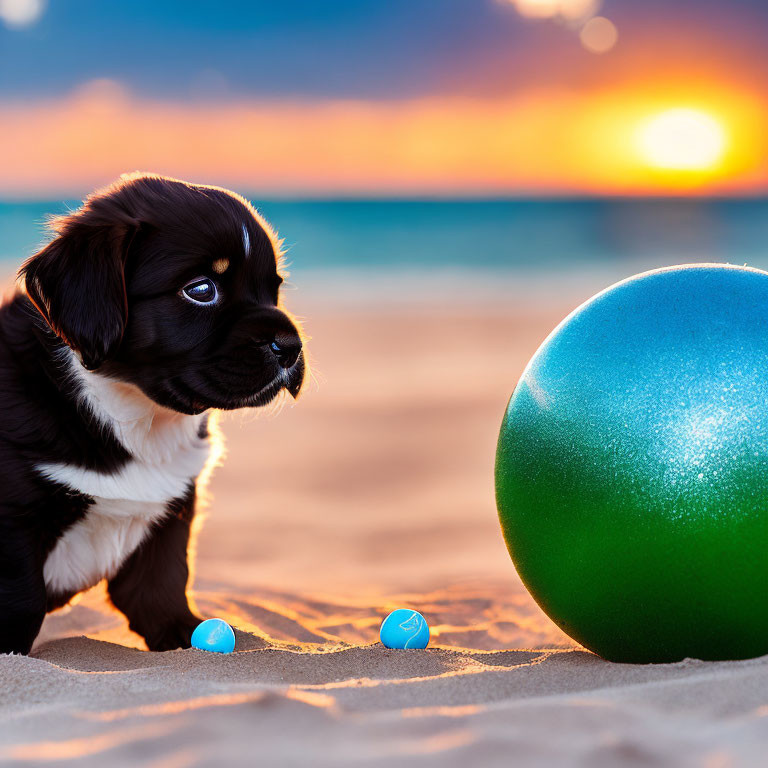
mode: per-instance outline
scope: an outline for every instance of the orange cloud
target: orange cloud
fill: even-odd
[[[0,195],[78,195],[127,171],[141,169],[268,194],[567,194],[742,193],[768,190],[768,150],[763,140],[768,128],[767,110],[761,102],[726,88],[712,88],[705,100],[686,101],[685,92],[659,94],[637,87],[586,94],[552,90],[529,91],[507,100],[448,97],[393,101],[324,101],[177,103],[135,99],[112,82],[98,81],[65,98],[47,101],[0,103]],[[652,115],[674,107],[700,109],[720,122],[728,142],[721,163],[705,170],[683,172],[649,166],[637,149],[637,129]]]

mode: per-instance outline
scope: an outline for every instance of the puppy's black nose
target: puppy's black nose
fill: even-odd
[[[275,355],[281,367],[285,369],[289,369],[293,367],[301,353],[302,347],[301,341],[297,338],[293,339],[289,338],[279,338],[270,343],[270,348]]]

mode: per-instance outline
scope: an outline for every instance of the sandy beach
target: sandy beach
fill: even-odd
[[[223,617],[237,628],[238,647],[230,657],[190,650],[151,654],[107,605],[102,586],[47,619],[31,657],[0,657],[0,763],[14,765],[206,766],[211,765],[360,765],[679,766],[714,768],[760,765],[768,743],[768,658],[711,664],[690,659],[673,665],[616,665],[580,649],[543,615],[518,580],[499,533],[493,497],[492,469],[497,432],[506,401],[525,363],[552,327],[579,301],[572,297],[556,301],[387,307],[291,300],[310,333],[314,378],[301,399],[263,413],[234,414],[221,420],[229,455],[211,481],[208,515],[198,540],[194,597],[202,615]],[[432,642],[426,651],[391,651],[377,643],[379,622],[394,607],[416,607],[432,626]]]

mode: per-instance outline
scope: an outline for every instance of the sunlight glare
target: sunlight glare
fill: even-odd
[[[717,166],[723,156],[726,146],[726,136],[722,124],[713,116],[700,110],[685,108],[676,108],[667,110],[648,119],[639,128],[637,137],[639,153],[648,166],[664,169],[685,170],[708,170]]]

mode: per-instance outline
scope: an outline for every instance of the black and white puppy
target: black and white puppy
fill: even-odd
[[[188,553],[198,480],[218,457],[209,419],[212,410],[265,405],[283,389],[297,397],[305,374],[300,331],[280,306],[279,244],[269,226],[243,198],[225,190],[150,175],[132,175],[89,197],[80,209],[52,222],[55,238],[21,267],[21,290],[0,311],[0,647],[0,652],[28,653],[47,612],[67,603],[74,595],[106,578],[111,599],[153,651],[187,646],[198,621],[187,601]]]

